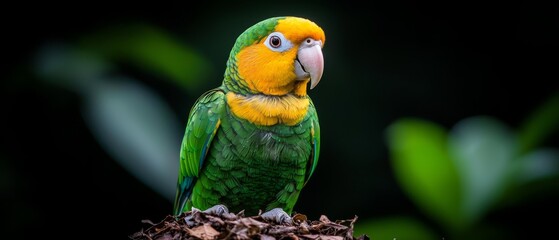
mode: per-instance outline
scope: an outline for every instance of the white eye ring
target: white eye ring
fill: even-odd
[[[287,39],[284,36],[281,32],[274,32],[269,34],[264,43],[270,50],[278,52],[283,52],[292,48],[293,44]]]

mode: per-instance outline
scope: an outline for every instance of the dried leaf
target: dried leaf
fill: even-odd
[[[260,239],[261,240],[275,240],[277,239],[273,237],[265,234],[260,234],[258,235]]]
[[[335,236],[325,235],[321,235],[320,238],[322,240],[344,240],[344,238],[340,236]]]
[[[303,214],[298,213],[296,214],[292,217],[292,220],[296,223],[301,223],[307,221],[307,216]]]
[[[357,219],[357,215],[352,219],[331,221],[323,214],[319,220],[310,221],[304,214],[295,214],[292,218],[294,221],[290,224],[282,224],[264,221],[260,215],[255,216],[245,217],[243,212],[236,214],[231,213],[217,216],[202,212],[196,209],[195,210],[183,213],[178,216],[168,216],[162,221],[156,224],[150,221],[145,220],[141,222],[150,225],[149,228],[133,234],[128,237],[134,240],[184,240],[197,240],[201,239],[205,240],[214,239],[254,239],[269,240],[282,239],[301,239],[310,240],[314,239],[329,240],[369,240],[367,236],[363,235],[358,238],[353,237],[353,226]]]
[[[319,219],[320,221],[326,223],[330,223],[331,221],[326,217],[328,216],[322,215],[321,215]]]
[[[221,234],[220,233],[214,229],[211,225],[206,223],[206,224],[188,230],[189,234],[193,236],[201,239],[206,240],[216,239],[216,237]]]
[[[322,235],[314,234],[304,234],[306,235],[301,235],[301,237],[303,237],[307,239],[313,240],[317,240],[321,238],[319,237]]]

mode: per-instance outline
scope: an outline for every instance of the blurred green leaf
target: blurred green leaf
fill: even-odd
[[[559,129],[559,93],[557,93],[551,97],[533,112],[519,130],[519,139],[520,153],[526,153],[543,142],[548,136]]]
[[[65,43],[45,43],[37,53],[35,60],[35,73],[44,80],[61,87],[86,95],[91,87],[98,83],[102,76],[114,68],[114,66],[99,57],[85,51],[72,47]]]
[[[121,77],[100,81],[90,89],[89,95],[85,95],[83,112],[85,121],[100,144],[113,158],[132,174],[145,184],[169,200],[174,198],[177,173],[181,135],[182,130],[173,111],[160,97],[151,90],[138,82],[128,78]]]
[[[531,152],[522,156],[514,161],[513,162],[510,167],[508,188],[504,196],[501,200],[505,204],[517,204],[524,201],[538,197],[546,198],[550,194],[557,194],[557,188],[559,181],[559,149],[543,148]]]
[[[443,128],[433,123],[417,119],[401,119],[388,127],[388,142],[396,177],[407,194],[425,211],[428,216],[435,217],[440,224],[454,230],[462,229],[464,223],[460,206],[461,188],[454,163],[450,158],[447,145],[447,135]]]
[[[529,184],[530,182],[539,181],[543,179],[559,176],[559,150],[555,149],[540,149],[529,153],[525,155],[517,161],[515,161],[514,168],[514,178],[518,184]]]
[[[110,60],[119,60],[129,62],[135,64],[140,67],[154,72],[174,81],[189,90],[194,88],[204,80],[211,76],[212,72],[211,66],[208,61],[185,43],[179,41],[161,29],[147,24],[133,23],[135,24],[124,24],[115,26],[84,36],[80,42],[80,46]]]
[[[500,196],[506,188],[507,178],[510,163],[515,156],[516,139],[514,134],[505,126],[500,122],[490,117],[480,116],[465,119],[457,123],[450,132],[450,141],[451,151],[461,178],[463,193],[463,213],[467,218],[468,222],[472,223],[478,220]]]
[[[36,61],[36,70],[39,75],[50,82],[75,91],[83,98],[83,108],[84,120],[100,144],[114,159],[139,180],[161,195],[170,200],[174,198],[178,164],[178,157],[182,130],[173,111],[167,103],[152,90],[134,79],[123,77],[108,76],[107,72],[113,67],[105,59],[82,50],[70,47],[64,44],[46,44],[38,55]]]
[[[354,227],[354,236],[359,236],[366,234],[370,239],[377,240],[394,240],[392,239],[404,240],[408,239],[412,240],[428,240],[443,239],[443,237],[436,236],[432,231],[423,224],[413,218],[405,217],[392,217],[376,220],[366,220],[357,222]]]

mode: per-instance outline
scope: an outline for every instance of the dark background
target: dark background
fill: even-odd
[[[91,237],[123,237],[146,227],[140,220],[147,219],[157,222],[171,212],[171,203],[133,177],[104,151],[85,124],[80,109],[80,99],[75,93],[41,82],[29,67],[38,48],[47,41],[71,41],[86,33],[111,25],[137,21],[151,23],[172,33],[204,54],[217,71],[213,80],[204,83],[197,94],[188,94],[133,67],[123,65],[122,71],[136,76],[162,95],[179,115],[183,117],[202,90],[219,85],[229,51],[235,39],[245,28],[262,19],[273,16],[292,15],[307,17],[322,26],[326,33],[325,72],[320,85],[309,93],[317,106],[321,120],[323,143],[319,167],[302,194],[296,209],[314,219],[324,213],[332,219],[346,219],[357,215],[362,219],[402,214],[411,215],[433,226],[436,231],[444,232],[422,214],[400,189],[393,176],[384,137],[385,127],[398,118],[410,116],[425,118],[447,127],[466,117],[477,115],[492,115],[512,128],[519,126],[532,111],[558,90],[558,9],[549,3],[469,2],[452,3],[409,1],[376,1],[360,4],[344,1],[329,3],[323,1],[269,2],[250,1],[244,4],[234,1],[214,3],[200,1],[195,6],[188,2],[131,2],[127,3],[91,1],[70,3],[28,3],[4,5],[2,17],[2,74],[1,103],[0,187],[2,198],[2,232],[17,238],[59,236],[76,233]],[[535,197],[527,203],[499,208],[486,217],[518,236],[541,236],[557,233],[541,216],[557,217],[549,212],[556,211],[559,194],[555,193]],[[557,147],[556,135],[544,144]]]

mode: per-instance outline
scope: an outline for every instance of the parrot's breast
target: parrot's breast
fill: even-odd
[[[287,213],[291,211],[304,185],[306,171],[312,149],[311,140],[311,122],[308,117],[303,119],[299,124],[292,126],[280,124],[272,126],[260,126],[250,123],[246,120],[231,116],[224,119],[210,150],[206,165],[198,184],[195,186],[192,200],[195,206],[212,206],[219,203],[224,204],[232,211],[238,211],[245,210],[245,214],[258,214],[259,210],[265,211],[277,207],[282,207]]]
[[[278,124],[283,124],[292,126],[302,121],[302,119],[306,116],[310,102],[308,96],[298,96],[291,94],[280,96],[256,95],[246,96],[238,94],[229,91],[226,96],[228,105],[234,115],[239,118],[244,119],[254,124],[264,126],[270,126]]]

